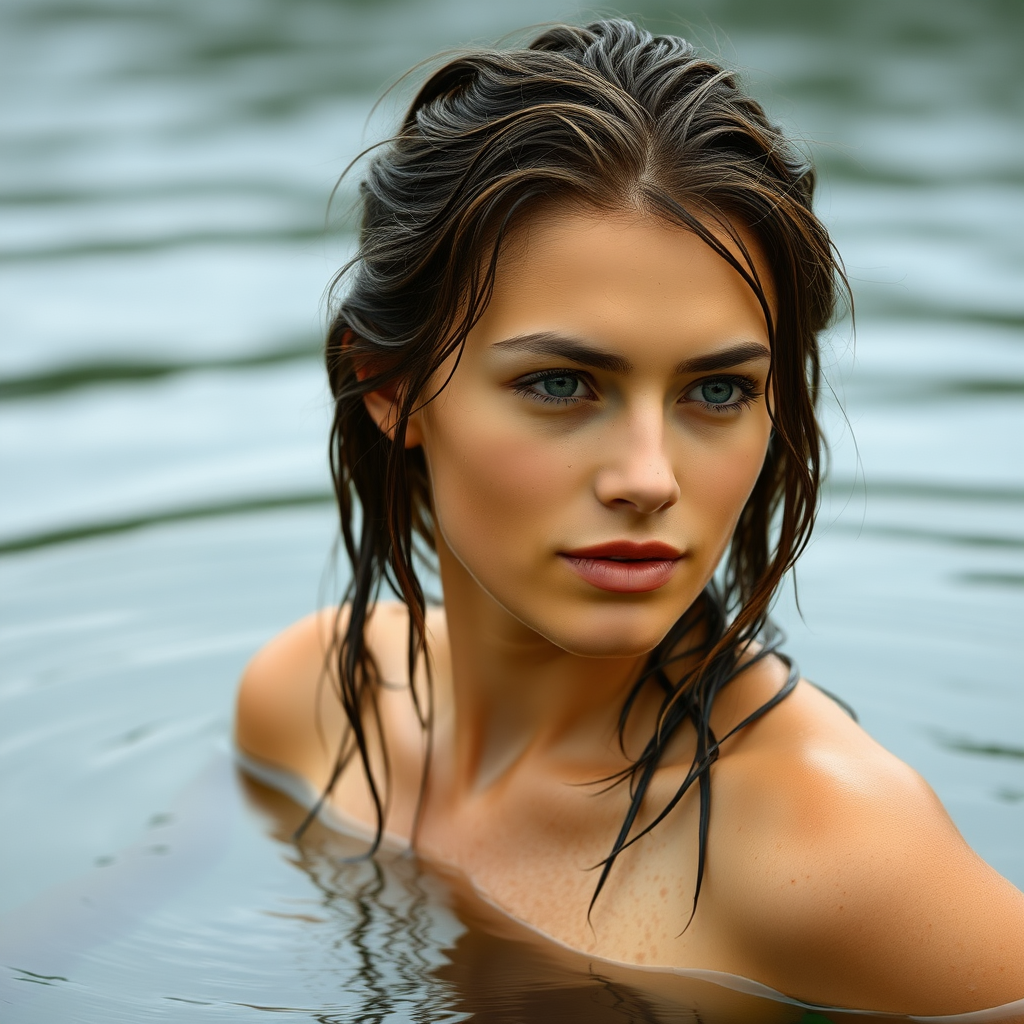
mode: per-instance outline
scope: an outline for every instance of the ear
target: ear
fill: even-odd
[[[394,441],[399,409],[398,392],[397,384],[384,389],[369,392],[363,396],[363,402],[369,414],[380,430]],[[404,443],[405,448],[413,448],[422,445],[422,433],[419,420],[419,414],[413,413],[407,421]],[[368,371],[360,371],[359,376],[364,379]]]
[[[399,387],[397,383],[388,387],[367,393],[363,397],[364,406],[380,430],[392,440],[395,434],[399,409]],[[406,427],[405,448],[421,446],[422,438],[418,415],[409,416]],[[357,360],[356,375],[361,382],[371,375],[372,367],[368,362],[361,365]],[[355,337],[354,333],[349,329],[344,332],[341,341],[342,348],[349,348]]]

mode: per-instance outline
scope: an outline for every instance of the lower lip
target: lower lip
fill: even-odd
[[[634,561],[621,561],[598,558],[589,558],[561,555],[571,568],[585,581],[602,590],[618,593],[643,593],[656,590],[668,583],[675,571],[679,559],[658,559]]]

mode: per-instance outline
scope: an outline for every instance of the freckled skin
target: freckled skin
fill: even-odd
[[[615,729],[624,694],[644,658],[701,590],[720,560],[762,464],[771,429],[763,394],[769,361],[753,351],[768,339],[760,308],[740,276],[691,233],[648,216],[545,210],[522,227],[500,260],[493,294],[445,391],[412,417],[406,441],[423,447],[431,479],[445,607],[427,620],[438,695],[434,758],[416,846],[423,855],[459,869],[496,905],[540,931],[584,953],[625,963],[710,969],[746,976],[810,1002],[922,1014],[962,1012],[1024,997],[1024,896],[971,852],[924,781],[869,738],[828,699],[805,683],[763,719],[727,742],[715,767],[707,868],[698,908],[690,924],[697,855],[697,799],[684,799],[652,834],[620,858],[587,922],[597,863],[605,856],[626,812],[627,793],[588,785],[626,766]],[[250,755],[325,784],[345,726],[320,677],[333,611],[295,625],[256,656],[242,679],[236,740]],[[670,580],[646,593],[612,593],[584,580],[562,552],[612,540],[661,541],[681,553]],[[423,740],[404,686],[380,692],[394,781],[387,830],[399,840],[410,835],[419,789]],[[786,678],[782,664],[767,658],[741,674],[717,699],[711,725],[720,736],[778,691]],[[371,618],[367,638],[387,680],[406,684],[404,608],[381,604]],[[682,734],[654,778],[643,823],[675,792],[691,761],[694,737]],[[336,809],[367,826],[375,820],[360,768],[353,761],[331,796]],[[594,367],[510,341],[541,335],[575,341],[630,366]],[[634,757],[655,727],[657,699],[639,701],[625,736],[626,753]],[[744,344],[748,356],[714,372],[680,372],[680,365]],[[394,411],[386,395],[374,394],[366,405],[386,433]],[[742,232],[757,261],[757,240]]]

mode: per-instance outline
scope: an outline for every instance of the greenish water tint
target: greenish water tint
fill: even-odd
[[[175,509],[166,509],[148,514],[96,523],[85,523],[66,528],[16,537],[0,543],[0,555],[71,543],[112,534],[119,534],[154,526],[185,521],[257,513],[276,509],[300,507],[310,505],[334,505],[334,492],[315,492],[311,493],[253,497],[239,500],[199,505]]]
[[[351,249],[350,181],[328,211],[327,196],[347,161],[391,126],[410,82],[370,114],[377,95],[413,63],[443,48],[493,40],[530,22],[588,16],[572,3],[483,4],[457,0],[6,0],[0,7],[0,137],[4,150],[0,298],[0,780],[0,1016],[5,1022],[293,1019],[327,1021],[841,1021],[856,1015],[783,1004],[755,988],[613,968],[555,948],[490,911],[443,870],[395,855],[350,865],[354,841],[321,828],[299,848],[289,840],[299,805],[237,775],[228,746],[234,682],[250,653],[278,630],[339,592],[345,570],[331,565],[334,527],[324,444],[331,412],[319,356],[324,289]],[[832,477],[800,576],[801,619],[789,590],[777,610],[802,670],[855,707],[867,729],[929,779],[974,848],[1018,885],[1024,885],[1024,694],[1020,624],[1024,619],[1024,96],[1024,6],[1015,0],[905,0],[643,3],[629,7],[653,29],[682,32],[739,65],[774,115],[799,133],[821,169],[820,208],[848,265],[858,307],[856,346],[845,323],[828,338],[823,412],[832,446]]]
[[[30,398],[103,385],[141,382],[186,373],[259,367],[319,357],[322,345],[318,342],[314,344],[296,344],[266,352],[243,353],[220,358],[206,359],[199,358],[187,361],[163,360],[98,360],[65,365],[50,370],[0,379],[0,401]]]

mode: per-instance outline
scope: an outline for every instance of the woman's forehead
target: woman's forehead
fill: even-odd
[[[767,330],[761,301],[742,272],[768,283],[768,271],[755,238],[745,229],[735,228],[739,241],[720,225],[706,225],[740,270],[693,230],[647,213],[569,209],[547,210],[519,224],[499,257],[491,299],[473,334],[496,342],[503,335],[561,330],[577,334],[626,338],[648,334],[669,338],[684,329],[694,338],[728,335],[765,338]]]
[[[544,268],[541,272],[550,273],[552,268],[569,269],[570,265],[593,271],[598,264],[612,262],[602,258],[614,254],[619,265],[618,272],[627,272],[631,263],[647,271],[660,262],[666,273],[652,276],[652,281],[660,281],[671,269],[679,270],[686,261],[703,263],[709,251],[728,268],[723,277],[738,273],[726,257],[715,251],[714,244],[722,248],[748,276],[759,284],[774,316],[777,292],[762,242],[755,232],[737,218],[701,211],[694,218],[711,239],[710,243],[692,228],[654,212],[638,208],[601,209],[579,203],[547,203],[531,211],[515,223],[502,241],[496,269],[503,276],[520,276],[534,267]]]

